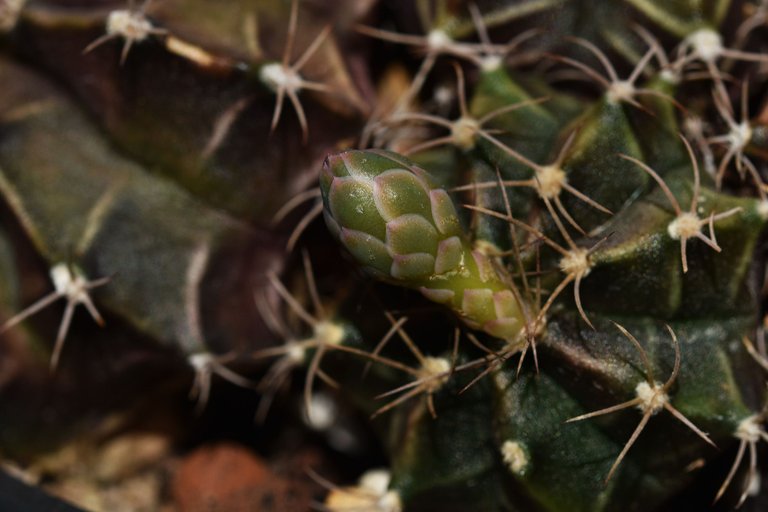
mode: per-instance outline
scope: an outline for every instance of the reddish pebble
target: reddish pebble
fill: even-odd
[[[184,459],[174,477],[172,487],[173,498],[180,512],[237,512],[301,510],[309,510],[311,494],[300,482],[292,482],[274,474],[264,460],[245,447],[229,443],[222,443],[202,447],[193,452]]]

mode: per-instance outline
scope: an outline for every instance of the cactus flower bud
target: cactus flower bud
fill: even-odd
[[[389,152],[373,150],[360,151],[354,150],[331,155],[326,159],[321,177],[321,186],[326,222],[333,233],[365,269],[382,280],[403,286],[417,289],[430,300],[446,305],[456,311],[468,325],[507,340],[515,339],[519,334],[524,322],[520,307],[515,296],[486,255],[472,248],[464,235],[453,201],[445,190],[439,187],[428,173],[403,157]]]

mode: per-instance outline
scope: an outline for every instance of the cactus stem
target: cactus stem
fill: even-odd
[[[218,356],[205,352],[200,353],[193,354],[188,357],[187,361],[194,371],[194,378],[189,395],[191,399],[196,401],[195,412],[198,416],[204,411],[209,401],[212,377],[215,374],[227,381],[237,386],[252,389],[256,387],[257,383],[238,374],[224,365],[235,357],[231,355],[225,356]]]
[[[4,332],[45,308],[60,298],[65,298],[67,302],[54,345],[50,363],[51,373],[56,370],[67,334],[69,329],[74,311],[77,305],[82,304],[88,311],[92,317],[100,326],[104,326],[104,320],[93,303],[89,293],[92,290],[106,284],[111,280],[111,276],[101,278],[91,281],[87,279],[79,268],[67,263],[60,263],[53,266],[50,271],[51,279],[54,285],[54,291],[40,299],[5,322],[0,328],[0,335]]]
[[[137,10],[134,5],[134,0],[129,0],[128,9],[116,10],[109,13],[106,23],[106,33],[92,42],[82,52],[87,53],[109,41],[119,38],[125,39],[121,53],[120,64],[124,64],[133,45],[143,41],[153,35],[163,36],[168,34],[168,30],[155,27],[146,16],[146,10],[152,0],[146,0]]]
[[[687,254],[687,241],[692,238],[697,238],[717,252],[722,251],[715,238],[714,226],[715,222],[726,218],[741,212],[742,208],[738,207],[716,214],[712,211],[707,219],[701,219],[698,214],[700,187],[700,177],[698,163],[688,140],[681,135],[681,139],[684,143],[691,159],[694,175],[694,187],[689,211],[683,211],[679,203],[663,179],[652,169],[646,164],[631,156],[620,154],[620,157],[637,165],[650,175],[658,184],[667,198],[675,213],[675,218],[668,226],[668,233],[671,238],[680,241],[682,268],[684,273],[688,272]],[[709,236],[702,234],[702,227],[709,225]]]
[[[665,409],[690,429],[703,440],[712,446],[716,446],[709,436],[698,428],[670,403],[668,392],[679,374],[681,357],[679,343],[675,334],[670,326],[666,326],[672,339],[675,352],[675,361],[673,370],[667,381],[662,385],[657,384],[653,376],[653,369],[646,353],[639,341],[621,325],[615,322],[614,324],[626,338],[632,342],[639,352],[645,369],[646,381],[640,382],[636,387],[636,397],[623,403],[568,419],[566,424],[608,414],[629,408],[638,407],[643,413],[641,420],[611,467],[605,480],[606,484],[610,481],[616,470],[653,415]]]

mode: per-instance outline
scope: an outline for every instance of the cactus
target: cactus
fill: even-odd
[[[61,379],[84,387],[100,359],[90,351],[111,351],[115,360],[161,360],[169,373],[138,379],[180,410],[173,435],[184,437],[229,397],[247,397],[248,443],[263,454],[273,453],[273,441],[321,432],[312,441],[355,460],[354,469],[332,465],[307,470],[324,510],[636,511],[761,507],[758,456],[766,435],[765,354],[762,314],[763,233],[768,216],[768,100],[765,75],[768,5],[765,1],[547,0],[406,3],[265,1],[116,3],[6,0],[0,4],[0,253],[2,336],[15,339],[39,389]],[[0,447],[25,462],[89,432],[71,406],[63,406],[63,436],[50,436],[21,402],[9,401]],[[95,416],[135,410],[143,389],[127,386],[126,398],[107,407],[85,406]],[[104,378],[114,383],[132,380],[118,368]],[[81,322],[80,304],[103,329]]]

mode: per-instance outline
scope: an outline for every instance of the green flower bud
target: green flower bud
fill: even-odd
[[[473,249],[464,235],[453,201],[445,190],[439,187],[428,173],[403,157],[389,152],[374,150],[348,151],[329,156],[325,162],[320,184],[325,208],[325,218],[330,229],[362,266],[373,275],[390,283],[417,289],[429,299],[452,308],[472,327],[504,339],[515,339],[522,330],[523,317],[515,296],[485,254]]]

